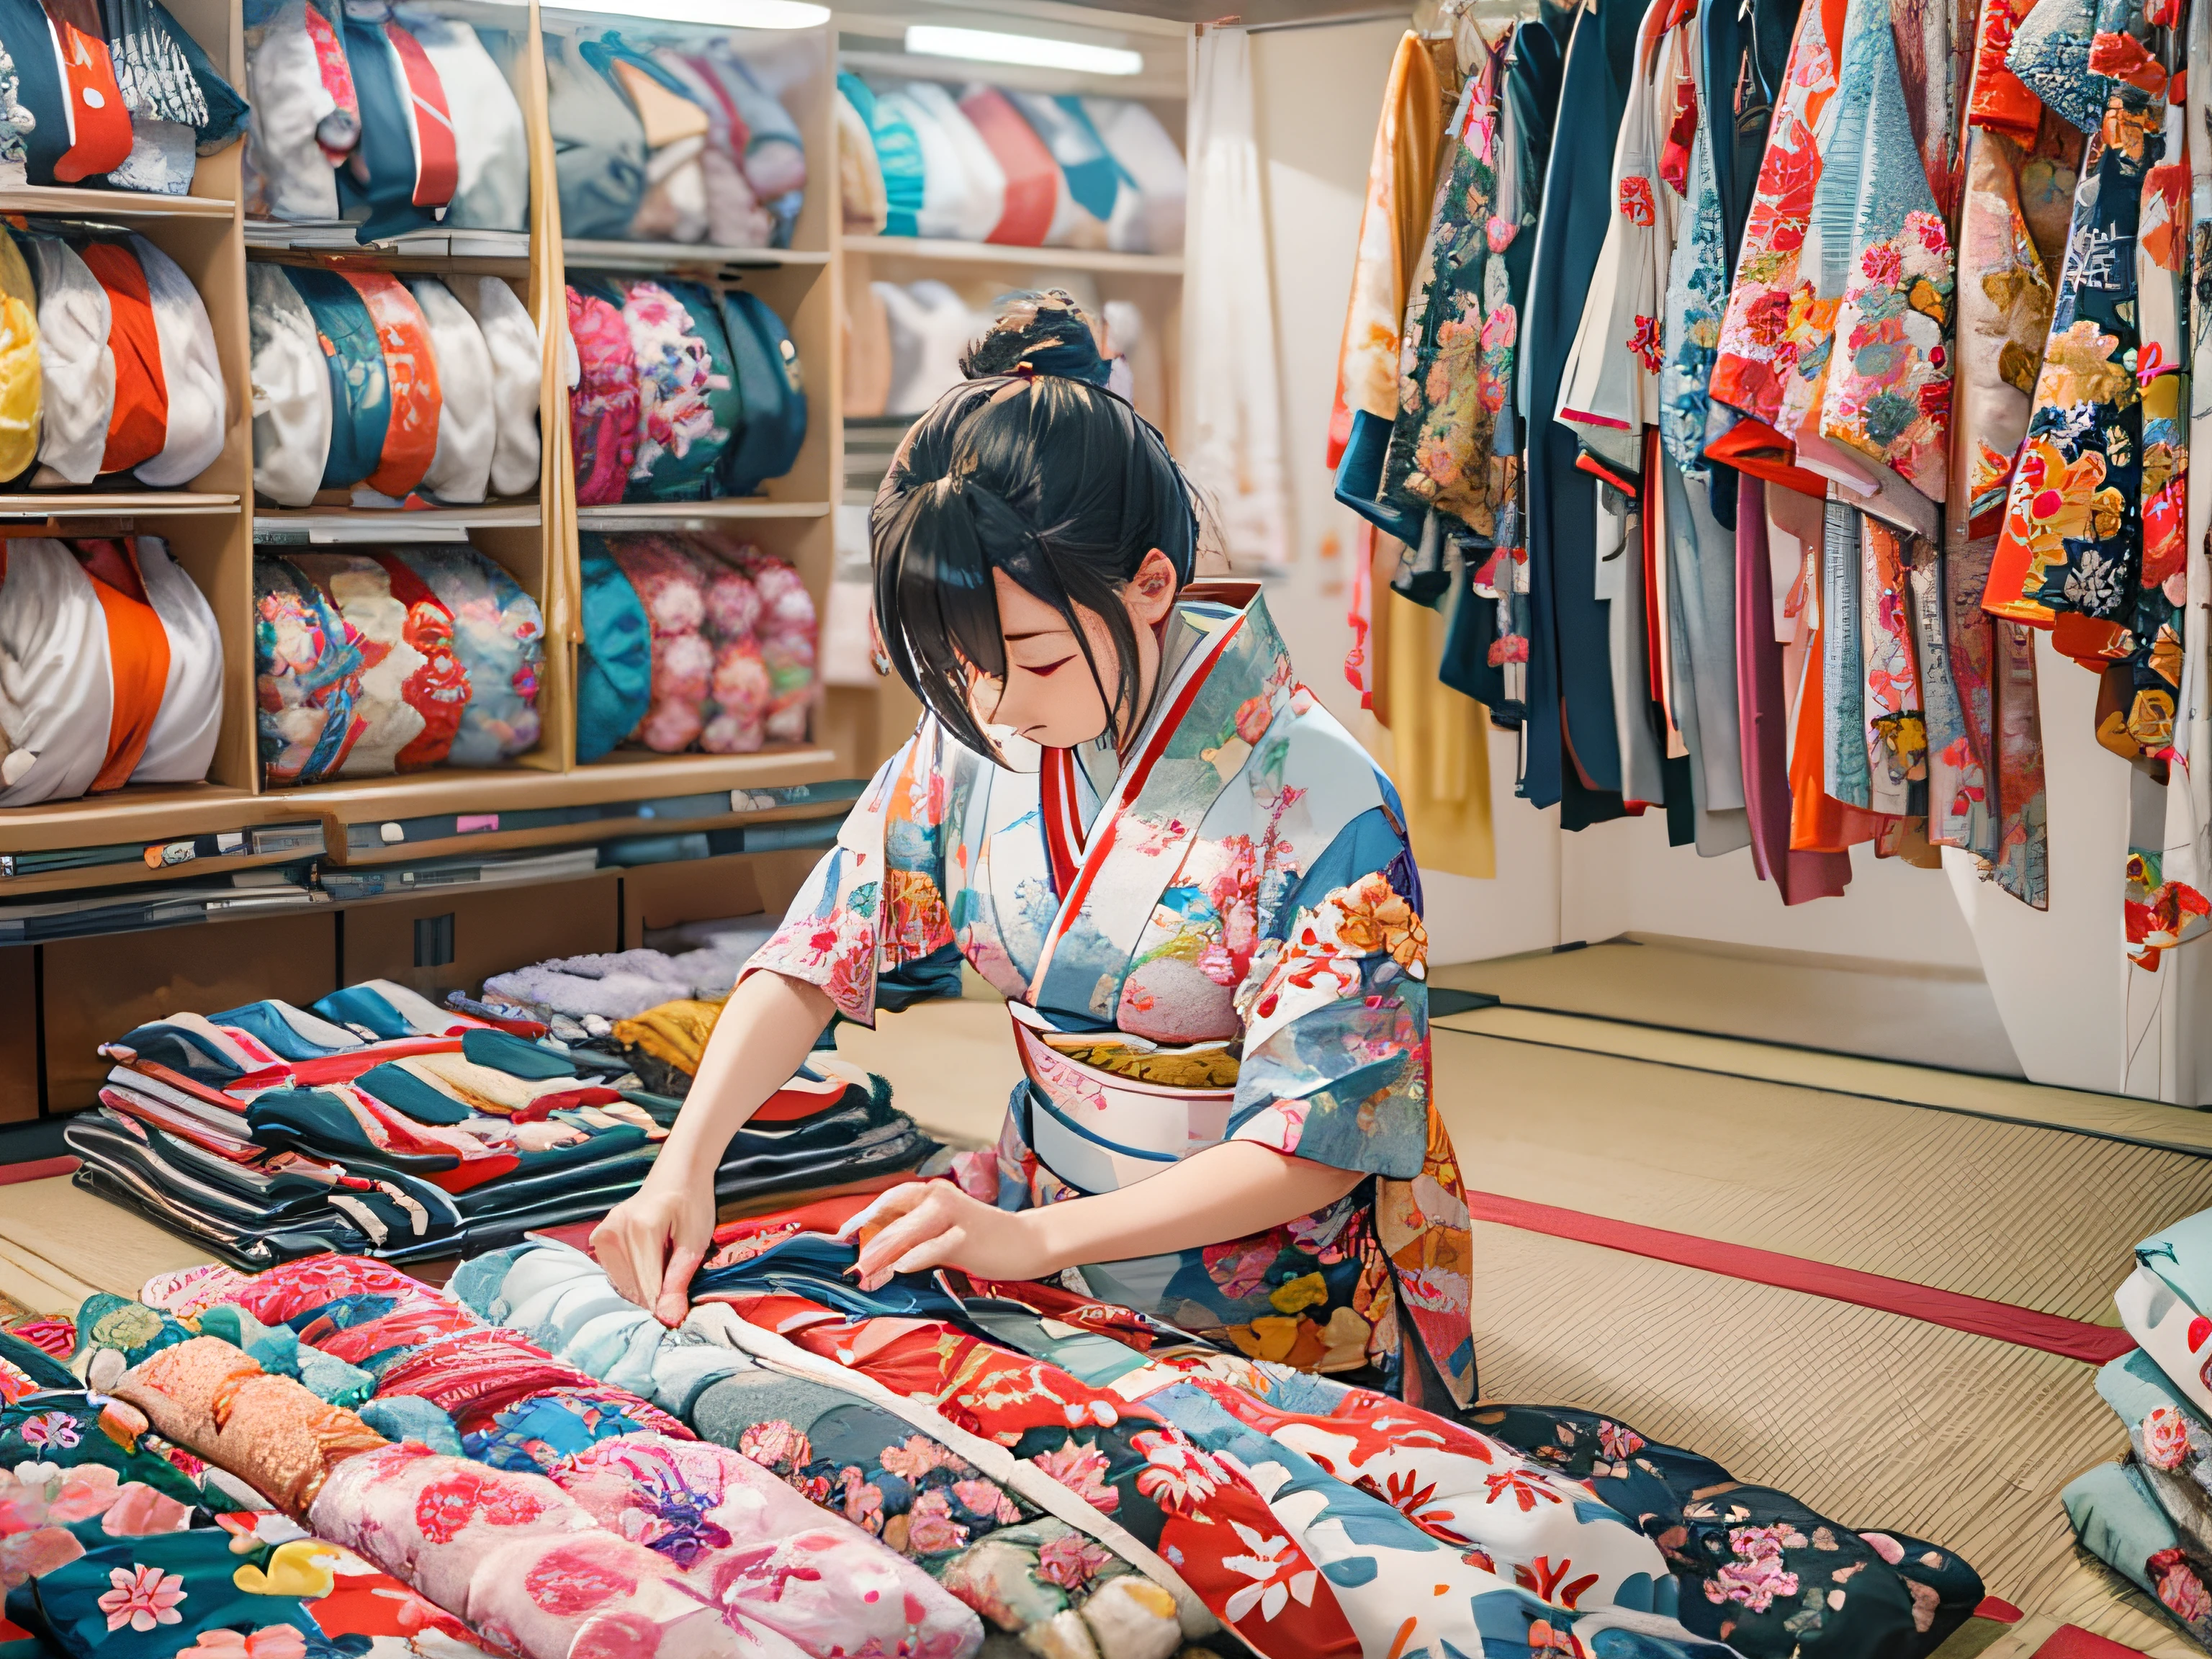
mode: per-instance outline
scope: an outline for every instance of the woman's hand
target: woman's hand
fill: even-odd
[[[895,1274],[949,1266],[983,1279],[1025,1279],[1046,1276],[1063,1264],[1044,1261],[1037,1227],[1038,1211],[1006,1212],[975,1199],[948,1181],[907,1182],[884,1194],[847,1223],[836,1236],[842,1240],[862,1235],[857,1275],[861,1290],[876,1291]]]
[[[711,1182],[685,1182],[655,1189],[650,1183],[614,1208],[591,1234],[591,1249],[617,1291],[672,1328],[681,1323],[690,1309],[689,1285],[711,1244],[716,1216]]]

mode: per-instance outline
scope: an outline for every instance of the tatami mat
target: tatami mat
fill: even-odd
[[[1656,939],[1608,941],[1571,951],[1541,952],[1434,969],[1433,983],[1498,994],[1510,1005],[1597,1015],[1685,1030],[1753,1038],[2012,1077],[2022,1072],[1988,986],[1978,971],[1730,947]]]
[[[1474,1014],[1438,1026],[1434,1051],[1437,1095],[1470,1188],[1811,1259],[2093,1322],[2113,1323],[2110,1291],[2127,1272],[2132,1244],[2158,1227],[2212,1206],[2212,1157],[1819,1090],[1470,1034],[1459,1028]],[[2151,1107],[2191,1122],[2197,1115]]]
[[[1784,1489],[1824,1514],[1857,1528],[1893,1527],[1955,1549],[1978,1569],[1990,1593],[2138,1648],[2174,1642],[2173,1628],[2118,1578],[2078,1553],[2056,1493],[2074,1474],[2125,1447],[2119,1423],[2094,1394],[2087,1365],[1909,1319],[1507,1227],[1477,1224],[1474,1315],[1480,1387],[1487,1399],[1573,1405],[1616,1413],[1648,1437],[1694,1449],[1725,1464],[1740,1480]]]

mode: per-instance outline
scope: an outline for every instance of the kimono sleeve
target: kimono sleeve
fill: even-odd
[[[822,988],[844,1018],[872,1027],[878,1006],[896,1012],[916,1000],[959,994],[959,960],[945,896],[945,830],[958,763],[952,744],[933,720],[926,717],[907,744],[878,771],[840,829],[837,842],[816,866],[794,898],[781,927],[747,963],[738,981],[757,970],[769,970]]]
[[[1324,851],[1289,884],[1272,917],[1263,917],[1264,940],[1237,997],[1247,1033],[1228,1136],[1339,1168],[1407,1182],[1421,1174],[1430,1146],[1427,1010],[1420,890],[1395,797],[1378,777],[1380,801],[1342,824]]]

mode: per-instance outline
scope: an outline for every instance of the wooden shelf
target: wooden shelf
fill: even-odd
[[[640,502],[580,507],[576,510],[579,526],[586,531],[610,532],[670,527],[692,522],[783,519],[809,519],[827,516],[832,508],[829,501],[788,501],[747,498],[679,502]]]
[[[752,754],[655,756],[625,750],[621,759],[585,766],[568,773],[524,767],[495,769],[435,769],[401,776],[327,783],[273,791],[260,799],[279,807],[279,816],[324,816],[341,824],[362,824],[412,817],[649,799],[656,795],[740,787],[760,788],[825,781],[837,775],[835,751],[810,745],[781,745]]]
[[[847,234],[841,240],[847,254],[902,258],[949,264],[1017,265],[1035,269],[1068,269],[1113,273],[1182,276],[1184,270],[1183,256],[1145,254],[1073,248],[1021,246],[944,240]]]
[[[471,528],[491,527],[538,528],[542,523],[541,506],[534,501],[420,509],[323,507],[301,509],[255,508],[254,525],[256,540],[284,539],[301,535],[312,541],[352,542],[400,541],[434,532],[458,534]]]
[[[38,852],[139,842],[151,843],[191,836],[212,835],[282,821],[288,814],[271,809],[272,800],[243,789],[202,783],[169,786],[132,786],[114,793],[27,806],[0,809],[0,853]],[[295,812],[289,815],[295,819],[312,815]]]
[[[231,200],[195,196],[173,196],[135,191],[26,185],[0,189],[0,213],[104,217],[167,217],[185,216],[228,219],[234,216],[236,204]]]
[[[562,239],[563,264],[571,270],[611,270],[652,272],[678,268],[755,269],[794,266],[827,267],[832,255],[826,250],[726,247],[699,244],[641,242],[581,239]]]
[[[818,811],[775,793],[838,780],[845,770],[834,750],[810,744],[784,744],[750,755],[652,755],[635,750],[564,774],[538,770],[447,771],[288,790],[262,799],[281,802],[292,817],[321,815],[331,860],[349,866],[413,860],[471,852],[505,852],[643,834],[660,835]],[[567,809],[580,815],[568,822],[501,821],[507,817]]]
[[[187,491],[70,492],[0,494],[0,520],[37,520],[50,518],[106,518],[160,514],[210,515],[238,513],[241,502],[236,495]]]

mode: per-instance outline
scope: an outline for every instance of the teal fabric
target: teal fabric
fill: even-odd
[[[41,1389],[71,1389],[77,1386],[76,1381],[66,1367],[43,1349],[19,1337],[0,1330],[0,1360],[17,1369]]]
[[[2101,1463],[2063,1488],[2060,1498],[2082,1547],[2156,1599],[2158,1592],[2148,1564],[2153,1556],[2179,1547],[2179,1540],[2139,1473],[2127,1463]]]
[[[328,352],[333,395],[331,437],[322,482],[325,489],[347,489],[363,480],[379,466],[390,420],[389,382],[375,324],[358,292],[337,272],[297,266],[285,271],[308,307]]]
[[[752,494],[764,482],[790,471],[805,438],[807,412],[797,354],[781,319],[755,295],[738,290],[724,295],[723,314],[744,410],[743,426],[724,455],[720,477],[720,494],[734,497]]]
[[[115,1470],[122,1480],[137,1480],[185,1504],[200,1504],[203,1495],[198,1483],[142,1440],[126,1445],[112,1435],[99,1397],[82,1392],[42,1394],[0,1410],[0,1466],[11,1468],[26,1462],[98,1463]]]
[[[918,235],[918,216],[924,200],[925,168],[919,139],[908,123],[878,105],[872,88],[856,75],[842,71],[836,83],[869,127],[884,185],[887,210],[884,234],[909,237]]]
[[[637,378],[643,398],[636,457],[625,495],[629,500],[687,501],[711,497],[715,472],[743,424],[744,407],[727,337],[714,292],[698,283],[660,278],[623,282],[619,301],[637,362]],[[663,311],[655,287],[682,311],[681,325]]]
[[[544,42],[548,74],[548,119],[556,150],[556,182],[562,230],[568,238],[617,240],[626,238],[646,187],[646,146],[642,129],[629,103],[582,54],[581,43],[573,37],[548,37]]]
[[[380,1040],[416,1036],[413,1028],[384,997],[362,985],[340,988],[312,1004],[310,1011],[337,1024],[365,1029]]]
[[[487,1028],[469,1029],[463,1036],[463,1054],[465,1060],[527,1080],[573,1079],[578,1075],[574,1063],[547,1048],[503,1030]]]
[[[285,1624],[301,1634],[319,1629],[296,1597],[255,1594],[238,1587],[234,1577],[245,1559],[231,1548],[232,1534],[218,1527],[203,1526],[190,1530],[110,1541],[9,1594],[8,1615],[72,1659],[164,1659],[196,1648],[202,1632],[254,1631]],[[167,1622],[112,1617],[100,1600],[115,1588],[118,1573],[126,1583],[149,1570],[177,1579],[170,1592],[182,1591]]]
[[[579,659],[577,688],[577,752],[580,762],[593,762],[614,750],[643,719],[649,707],[652,668],[650,624],[644,605],[623,571],[605,551],[603,538],[586,534],[581,555],[583,641]]]
[[[2212,1309],[2212,1209],[2186,1218],[2139,1243],[2134,1249],[2137,1261],[2175,1291],[2198,1315]]]
[[[371,1429],[395,1442],[415,1441],[446,1455],[462,1456],[464,1452],[460,1436],[449,1414],[426,1399],[403,1394],[370,1401],[358,1408],[358,1414]]]
[[[2195,1407],[2175,1389],[2154,1361],[2139,1347],[2106,1364],[2097,1374],[2095,1384],[2099,1395],[2131,1429],[2160,1407],[2172,1408],[2193,1419],[2203,1420]]]
[[[431,1125],[459,1124],[473,1115],[471,1109],[414,1074],[388,1062],[364,1073],[356,1081],[355,1087],[415,1121]]]

